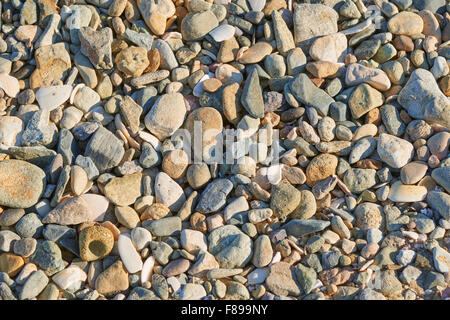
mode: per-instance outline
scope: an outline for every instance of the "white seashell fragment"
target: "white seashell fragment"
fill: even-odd
[[[262,11],[264,8],[266,4],[266,0],[248,0],[249,4],[253,11]]]
[[[104,216],[108,208],[109,204],[109,202],[107,198],[101,195],[94,194],[90,193],[86,193],[79,196],[81,198],[86,202],[88,207],[89,207],[91,212],[90,213],[91,216],[89,221],[91,221],[100,222],[104,220]]]
[[[77,266],[71,266],[59,272],[51,278],[60,288],[64,290],[68,288],[79,281],[84,282],[87,278],[87,274]]]
[[[69,99],[70,104],[73,104],[74,103],[74,99],[79,90],[85,86],[85,84],[83,83],[81,83],[79,84],[74,87],[70,96],[70,101]]]
[[[132,242],[130,234],[120,234],[118,241],[118,249],[120,257],[122,261],[128,272],[132,274],[142,270],[143,264],[140,256],[134,246]]]
[[[161,142],[159,141],[157,137],[156,137],[150,133],[143,131],[139,131],[138,134],[139,138],[140,138],[146,142],[150,143],[156,151],[159,151],[161,146]]]
[[[221,42],[229,39],[235,35],[236,29],[235,27],[227,24],[223,24],[214,29],[210,32],[210,34],[216,42]]]
[[[155,258],[153,256],[149,256],[145,261],[142,267],[141,274],[141,284],[143,284],[148,281],[152,275],[155,262]]]
[[[274,165],[269,167],[267,171],[267,177],[269,182],[274,185],[278,184],[282,179],[282,172],[283,164],[277,164],[279,165]]]
[[[68,85],[59,85],[61,86],[40,87],[36,92],[36,99],[39,105],[41,110],[46,110],[51,111],[55,109],[59,106],[65,103],[71,96],[72,90],[72,86]]]
[[[19,82],[15,77],[11,76],[4,72],[0,73],[0,88],[3,89],[6,94],[7,95],[12,98],[16,98],[16,97],[20,90]]]
[[[193,95],[197,97],[200,97],[204,92],[203,85],[202,87],[202,82],[208,79],[210,79],[210,76],[207,74],[205,74],[195,86],[193,90]]]

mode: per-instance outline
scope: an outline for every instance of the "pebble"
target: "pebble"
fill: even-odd
[[[412,160],[414,153],[414,149],[413,145],[409,142],[403,139],[384,133],[380,135],[377,145],[377,152],[380,157],[385,163],[394,168],[400,168],[404,166]]]
[[[446,244],[450,207],[449,188],[449,76],[447,67],[449,31],[444,1],[400,0],[373,3],[382,9],[375,12],[361,1],[313,1],[293,5],[287,0],[215,1],[192,0],[188,2],[107,0],[65,1],[58,8],[50,1],[13,0],[3,6],[0,46],[0,181],[15,181],[0,187],[0,299],[62,300],[227,299],[250,300],[447,299],[448,259]],[[218,150],[223,137],[232,150]],[[239,134],[230,141],[228,134]]]

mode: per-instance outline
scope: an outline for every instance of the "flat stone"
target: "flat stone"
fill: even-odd
[[[160,172],[156,177],[155,182],[155,194],[157,203],[161,203],[168,207],[172,212],[177,212],[181,207],[186,200],[186,197],[182,189],[178,183],[177,183],[164,172]]]
[[[118,165],[122,159],[124,152],[123,142],[118,138],[111,132],[103,127],[99,127],[89,141],[86,147],[85,151],[84,156],[91,158],[97,168],[101,172],[103,172],[114,167]]]
[[[248,49],[238,58],[238,62],[244,64],[248,64],[257,63],[261,61],[268,55],[272,52],[273,48],[272,47],[269,43],[262,41],[260,41],[255,44]]]
[[[96,69],[111,69],[113,66],[113,62],[111,50],[111,44],[113,40],[113,34],[112,30],[108,27],[96,31],[90,27],[82,27],[79,31],[79,37],[81,44],[81,53],[88,57],[92,64]]]
[[[322,116],[327,116],[330,104],[334,102],[334,99],[329,96],[325,91],[321,89],[316,87],[306,74],[301,73],[296,76],[292,82],[290,82],[289,86],[296,99],[307,106],[315,108]]]
[[[183,124],[186,113],[185,103],[183,97],[180,93],[172,93],[163,95],[158,98],[150,111],[145,118],[145,124],[149,131],[160,139],[164,139],[172,135]]]
[[[418,68],[412,72],[408,81],[399,93],[397,100],[412,118],[425,120],[431,123],[437,123],[450,128],[450,103],[447,97],[442,93],[433,76],[432,73],[424,69]]]
[[[176,234],[180,231],[181,231],[181,219],[178,217],[166,217],[168,218],[164,218],[157,220],[151,221],[149,225],[147,226],[143,224],[143,226],[149,230],[153,236],[159,237],[164,236],[170,236]]]
[[[321,36],[337,33],[338,31],[337,21],[339,16],[337,12],[333,9],[331,7],[320,4],[301,4],[295,7],[293,17],[295,42],[296,46],[300,46],[303,50],[307,52],[312,42],[317,38]]]
[[[414,149],[413,145],[409,142],[403,139],[384,133],[379,136],[377,147],[377,152],[381,159],[390,166],[394,168],[400,168],[404,166],[412,160],[414,153]]]
[[[124,175],[126,176],[112,178],[104,187],[104,192],[106,197],[113,203],[120,206],[127,206],[133,204],[137,198],[141,196],[141,185],[142,173],[135,173],[134,174]]]
[[[279,262],[274,264],[270,267],[270,271],[268,276],[265,281],[268,290],[274,293],[281,296],[300,296],[300,289],[294,279],[295,278],[294,271],[291,269],[289,264],[285,262]]]
[[[228,195],[231,191],[233,189],[233,185],[230,180],[226,179],[216,179],[209,183],[208,185],[202,193],[196,208],[196,210],[202,213],[210,213],[215,212],[219,210],[225,206],[226,200]]]
[[[324,230],[326,227],[330,226],[330,221],[325,221],[313,219],[303,220],[293,219],[284,225],[283,229],[287,230],[288,235],[292,235],[296,237],[300,237]]]
[[[358,85],[362,83],[366,83],[374,88],[379,90],[384,91],[388,90],[391,86],[391,82],[386,74],[383,70],[376,68],[370,68],[357,63],[351,63],[347,68],[345,81],[348,86],[354,86]]]
[[[43,193],[46,183],[46,179],[44,171],[38,167],[34,165],[21,160],[5,160],[0,162],[0,179],[2,183],[0,186],[0,205],[15,208],[27,208],[36,204]]]
[[[242,268],[252,259],[252,251],[253,245],[251,239],[245,234],[239,230],[236,226],[230,225],[226,225],[213,230],[208,237],[209,246],[208,249],[216,258],[222,268]]]
[[[120,257],[127,271],[132,274],[142,270],[143,264],[142,260],[135,248],[132,242],[131,238],[129,234],[124,233],[119,235],[118,244],[118,249]]]
[[[424,162],[418,161],[413,161],[401,168],[400,175],[401,179],[404,184],[415,184],[421,180],[425,175],[428,169],[428,165]]]

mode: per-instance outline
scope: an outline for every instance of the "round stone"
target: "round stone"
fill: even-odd
[[[80,256],[83,260],[88,261],[94,261],[102,258],[108,255],[111,251],[114,245],[114,237],[111,231],[105,227],[99,226],[93,226],[82,229],[79,235]]]

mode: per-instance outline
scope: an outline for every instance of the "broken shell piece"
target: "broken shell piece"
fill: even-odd
[[[4,72],[3,72],[1,73],[0,74],[0,88],[3,89],[6,94],[7,95],[12,98],[16,98],[20,90],[19,82],[15,77],[11,76]]]
[[[221,42],[229,39],[233,37],[236,31],[235,27],[230,25],[225,24],[219,26],[210,32],[210,34],[216,42]]]
[[[44,110],[51,111],[55,109],[66,102],[71,96],[72,90],[72,86],[68,85],[60,85],[62,86],[40,87],[36,92],[36,99],[41,109]]]

